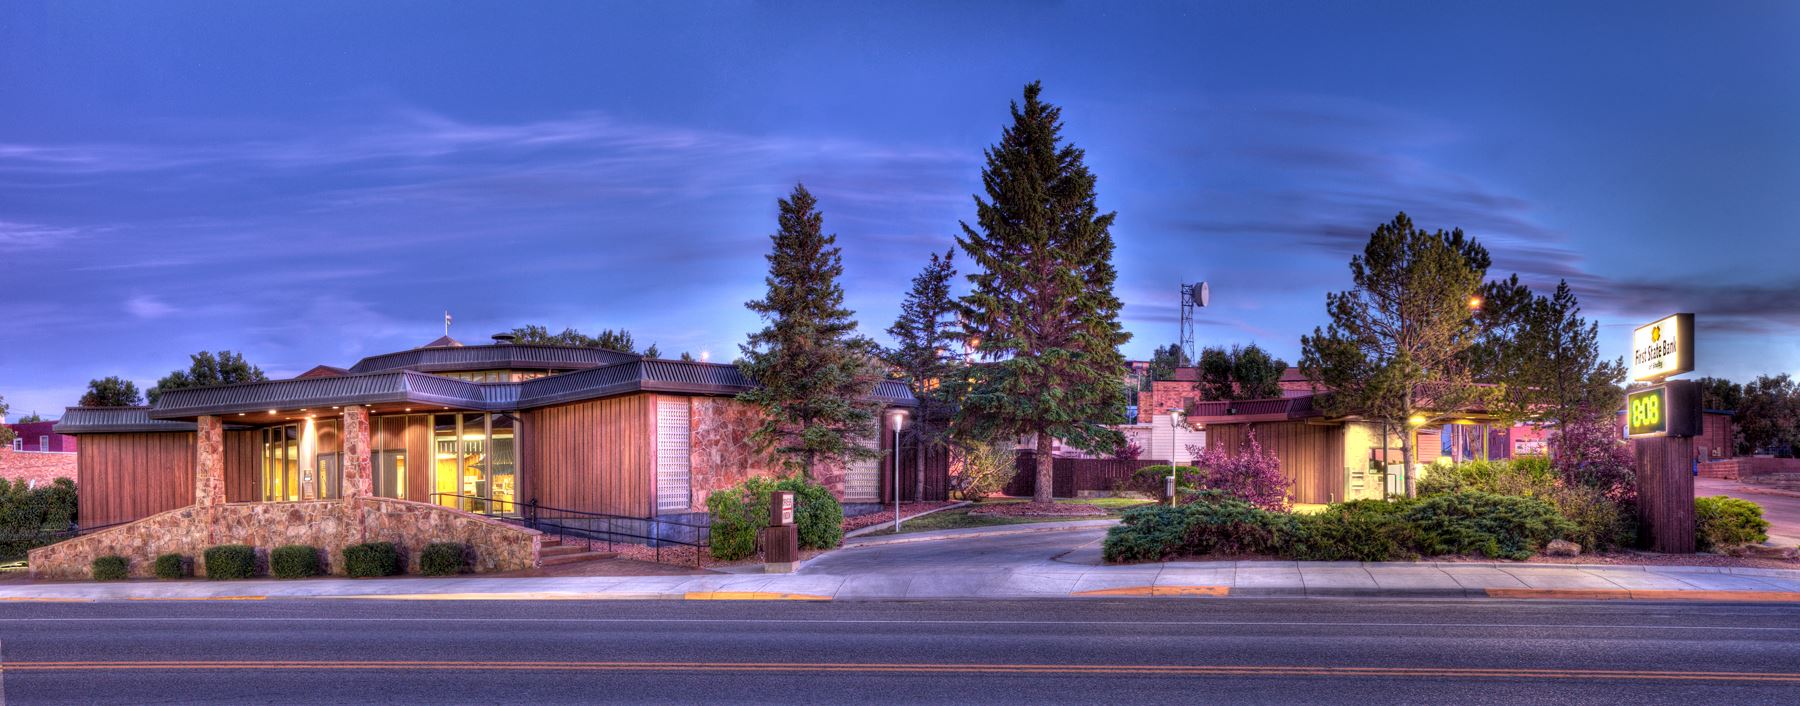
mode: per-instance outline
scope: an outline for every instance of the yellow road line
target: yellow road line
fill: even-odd
[[[266,600],[267,596],[256,595],[254,596],[222,596],[166,597],[130,597],[126,600],[135,601],[259,601]]]
[[[685,671],[813,673],[853,672],[1112,675],[1209,677],[1216,676],[1312,677],[1466,678],[1667,681],[1715,681],[1800,683],[1800,673],[1556,669],[1552,668],[1461,668],[1346,667],[1291,665],[1162,665],[1046,664],[816,663],[652,662],[604,662],[382,661],[188,661],[174,662],[126,661],[116,662],[66,661],[12,662],[0,666],[0,671],[184,670],[375,670],[420,669],[504,671]]]
[[[1167,586],[1137,586],[1102,589],[1074,592],[1071,596],[1086,597],[1115,596],[1195,596],[1220,597],[1229,595],[1230,587],[1209,585],[1171,585]]]
[[[1800,592],[1762,591],[1686,590],[1620,589],[1544,589],[1522,588],[1487,588],[1484,593],[1491,598],[1585,600],[1680,600],[1703,601],[1770,602],[1800,602]]]

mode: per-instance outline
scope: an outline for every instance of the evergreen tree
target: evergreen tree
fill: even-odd
[[[79,406],[106,407],[138,406],[144,404],[138,389],[134,382],[115,376],[110,376],[105,378],[90,380],[88,389],[78,402]]]
[[[6,426],[0,424],[0,446],[9,445],[16,437],[16,433]],[[5,401],[3,396],[0,396],[0,422],[3,422],[6,415],[10,408]]]
[[[1235,400],[1270,399],[1283,397],[1279,382],[1287,367],[1286,361],[1271,356],[1256,343],[1248,346],[1234,346],[1228,351],[1221,347],[1207,347],[1201,354],[1195,387],[1206,400]]]
[[[1052,501],[1052,450],[1055,437],[1088,451],[1110,453],[1124,442],[1121,433],[1106,426],[1126,403],[1120,383],[1128,371],[1118,347],[1130,339],[1117,320],[1122,305],[1114,293],[1113,241],[1109,231],[1116,214],[1097,211],[1094,175],[1085,167],[1083,151],[1060,140],[1060,109],[1040,100],[1041,86],[1035,82],[1025,87],[1023,104],[1012,104],[1012,125],[1004,130],[999,143],[987,150],[983,181],[988,199],[975,196],[977,228],[964,223],[958,242],[979,269],[968,277],[973,291],[961,300],[965,326],[982,359],[971,368],[971,388],[958,414],[958,424],[982,439],[1033,433],[1037,445],[1035,503]]]
[[[1487,394],[1490,409],[1505,420],[1571,421],[1586,410],[1613,410],[1622,406],[1625,369],[1622,359],[1606,360],[1599,355],[1597,323],[1583,319],[1576,296],[1564,280],[1550,297],[1533,295],[1515,276],[1485,285],[1476,320],[1481,329],[1482,343],[1471,350],[1472,367],[1481,381],[1495,385]]]
[[[837,280],[843,270],[835,235],[824,234],[815,198],[798,184],[788,199],[780,200],[779,230],[773,234],[766,297],[745,304],[768,324],[740,347],[743,355],[737,366],[757,386],[739,397],[764,408],[765,422],[754,432],[753,441],[782,455],[786,463],[815,480],[820,462],[843,463],[876,455],[868,445],[876,437],[879,406],[870,399],[881,373],[872,361],[876,349],[872,342],[857,335],[853,312],[843,306],[844,294]]]
[[[944,444],[957,389],[961,387],[958,374],[962,366],[959,351],[962,338],[956,322],[957,304],[951,293],[950,283],[956,272],[953,262],[954,249],[941,255],[932,253],[926,266],[912,281],[912,287],[901,303],[901,312],[887,332],[896,345],[885,352],[886,362],[904,376],[919,404],[918,417],[910,427],[911,434],[921,442],[921,447]]]
[[[1467,363],[1478,336],[1471,304],[1479,294],[1490,262],[1488,251],[1459,230],[1429,232],[1415,227],[1406,213],[1375,230],[1362,254],[1353,257],[1350,266],[1355,289],[1326,295],[1331,325],[1302,338],[1302,368],[1310,379],[1330,392],[1319,399],[1324,413],[1334,416],[1356,415],[1405,431],[1400,435],[1407,496],[1415,496],[1414,434],[1421,418],[1428,425],[1434,416],[1459,410],[1477,394]]]
[[[174,371],[160,379],[157,384],[146,391],[148,402],[154,406],[162,393],[168,390],[212,386],[245,382],[263,381],[268,379],[259,367],[249,364],[241,355],[229,350],[222,350],[215,354],[204,351],[190,355],[191,362],[188,369]]]

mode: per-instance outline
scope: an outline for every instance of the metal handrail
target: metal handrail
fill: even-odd
[[[596,541],[604,541],[610,551],[615,542],[640,543],[654,546],[658,562],[662,545],[667,544],[695,547],[696,566],[701,563],[700,552],[710,546],[710,516],[703,522],[692,522],[655,516],[643,517],[611,514],[542,506],[533,499],[525,503],[465,494],[440,492],[431,494],[434,503],[442,505],[444,500],[454,498],[458,509],[552,534],[567,542],[570,538],[582,540],[591,548]],[[692,529],[693,541],[669,535],[663,531],[665,527]]]

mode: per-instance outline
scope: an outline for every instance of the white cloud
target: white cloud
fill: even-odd
[[[125,303],[125,307],[128,312],[142,319],[158,319],[177,312],[176,308],[150,295],[140,295],[131,296]]]

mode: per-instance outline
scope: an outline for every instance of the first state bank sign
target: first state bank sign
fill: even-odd
[[[1694,370],[1694,315],[1690,313],[1678,313],[1633,330],[1630,376],[1633,381],[1654,381]]]

